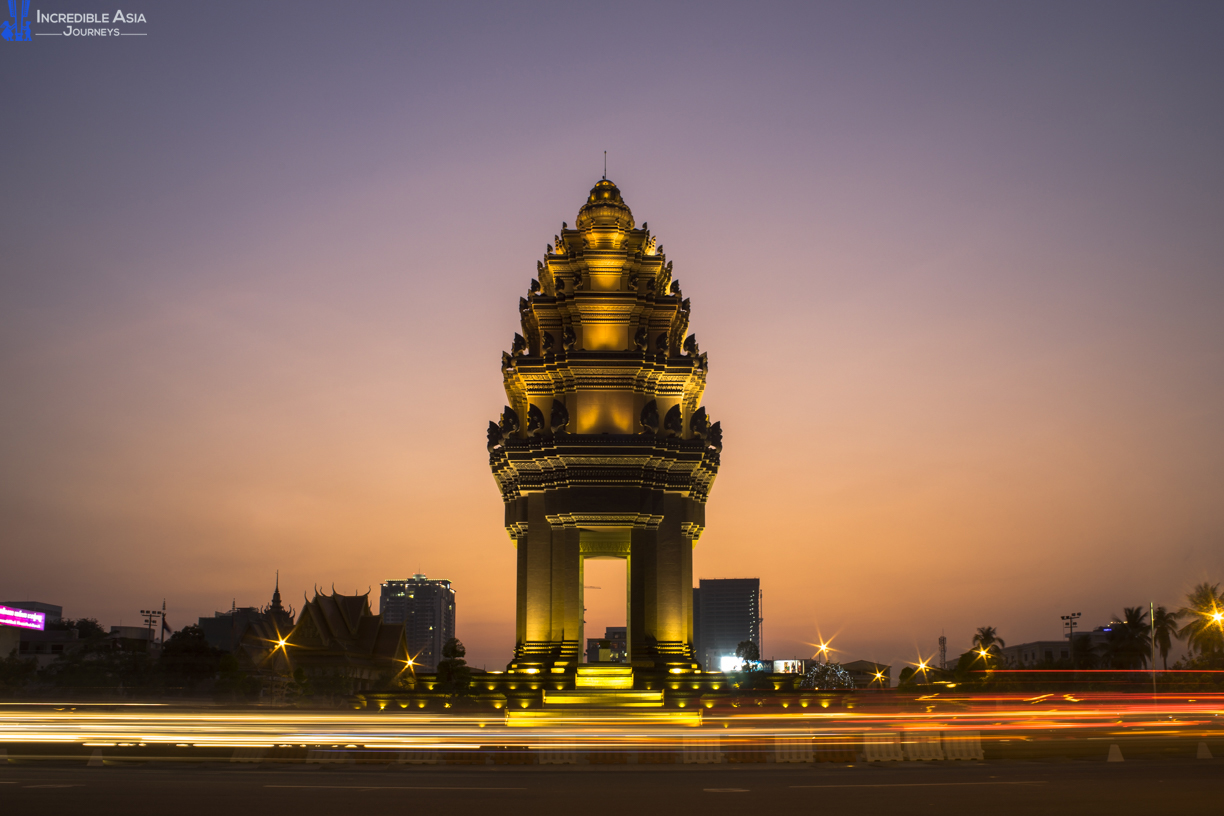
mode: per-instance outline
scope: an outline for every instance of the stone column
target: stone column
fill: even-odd
[[[581,604],[581,580],[579,531],[573,523],[553,517],[551,521],[551,554],[552,576],[551,609],[551,640],[563,659],[574,660],[579,658],[581,650],[582,609]]]
[[[681,520],[683,498],[675,494],[668,494],[664,500],[664,517],[657,532],[657,575],[655,636],[659,653],[675,655],[688,641],[688,633],[686,609],[691,606],[691,547],[682,532]],[[685,594],[690,596],[689,604],[685,603]]]
[[[517,576],[516,585],[516,652],[520,651],[527,640],[527,618],[528,555],[529,547],[527,534],[523,533],[515,539]]]
[[[695,656],[695,644],[693,594],[693,571],[692,567],[693,551],[696,543],[692,536],[692,532],[687,525],[683,533],[682,561],[681,565],[682,573],[681,588],[683,608],[685,642],[687,649],[687,655],[691,658]]]
[[[548,521],[545,509],[545,497],[541,492],[529,495],[525,577],[521,591],[525,598],[525,623],[524,642],[536,648],[553,641],[552,610],[552,527]]]
[[[627,581],[629,589],[627,646],[630,662],[653,664],[657,607],[658,572],[657,567],[658,538],[656,529],[643,526],[632,529]]]

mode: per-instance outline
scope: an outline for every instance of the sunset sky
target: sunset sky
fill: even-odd
[[[1059,615],[1079,610],[1088,629],[1130,605],[1177,604],[1195,582],[1224,580],[1224,4],[591,3],[187,3],[143,2],[148,37],[48,38],[0,45],[0,599],[62,603],[66,615],[129,624],[164,597],[175,629],[222,608],[267,603],[277,569],[287,601],[298,606],[314,585],[352,593],[418,572],[455,582],[459,631],[474,665],[503,669],[514,647],[514,555],[485,449],[485,428],[505,404],[498,359],[518,329],[518,305],[552,236],[573,219],[603,167],[674,262],[710,372],[704,405],[725,430],[725,451],[694,560],[695,577],[761,577],[766,657],[807,657],[821,633],[845,658],[900,663],[933,654],[941,631],[959,655],[978,626],[995,625],[1008,643],[1059,637]],[[588,626],[616,623],[624,566],[590,579]],[[51,0],[43,11],[99,10],[99,3]]]

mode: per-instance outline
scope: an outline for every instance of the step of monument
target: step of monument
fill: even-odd
[[[578,666],[576,672],[575,683],[576,689],[608,689],[627,690],[633,688],[633,670],[632,666],[616,665],[593,665],[587,664]]]
[[[663,690],[641,690],[596,688],[598,689],[544,690],[544,702],[545,706],[556,705],[618,708],[627,707],[660,707],[663,703]]]

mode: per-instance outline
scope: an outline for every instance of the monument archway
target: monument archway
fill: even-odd
[[[562,223],[519,306],[522,329],[501,359],[508,406],[488,430],[489,462],[505,503],[505,526],[517,549],[516,645],[513,672],[565,671],[583,660],[583,558],[602,557],[627,559],[627,657],[634,667],[693,666],[692,551],[704,528],[705,504],[718,468],[722,444],[720,423],[710,423],[701,402],[709,362],[688,330],[690,307],[661,248],[644,223],[639,230],[617,187],[605,178],[594,186],[572,229]]]
[[[580,644],[585,650],[591,639],[604,640],[609,627],[627,627],[629,622],[629,590],[628,571],[629,557],[628,537],[626,533],[623,543],[615,537],[601,535],[594,539],[584,536],[580,539],[580,556],[582,593],[580,599],[583,611],[583,626],[580,636]],[[588,654],[584,656],[587,662],[600,660]]]

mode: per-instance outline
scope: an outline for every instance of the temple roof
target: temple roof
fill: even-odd
[[[350,662],[406,660],[407,654],[404,625],[383,624],[381,615],[372,615],[368,594],[348,596],[337,593],[323,594],[316,591],[314,598],[308,601],[299,616],[297,624],[286,638],[291,659],[295,661],[305,658],[322,658],[337,659]]]

